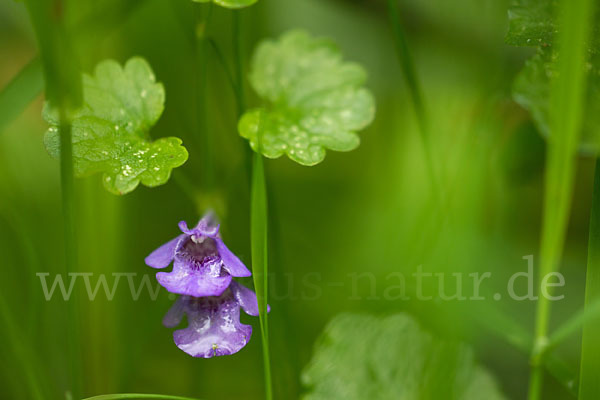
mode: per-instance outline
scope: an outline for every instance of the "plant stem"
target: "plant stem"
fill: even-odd
[[[404,73],[404,78],[410,94],[415,112],[420,135],[433,194],[439,200],[441,200],[441,195],[432,154],[430,138],[430,129],[422,92],[418,78],[414,62],[409,49],[407,39],[400,20],[400,14],[398,0],[388,0],[388,12],[391,25],[393,30],[398,58]]]
[[[271,368],[269,346],[268,311],[268,247],[267,236],[268,216],[267,193],[263,158],[259,151],[253,154],[251,185],[251,246],[253,278],[258,303],[261,332],[264,372],[265,390],[266,400],[272,400],[272,389]],[[243,67],[241,45],[241,38],[240,17],[237,11],[232,13],[232,29],[234,56],[235,91],[239,118],[243,114],[246,108],[243,75]],[[249,147],[244,147],[248,149],[245,154],[249,154]]]
[[[575,172],[575,161],[583,111],[583,97],[586,76],[584,66],[586,58],[586,43],[589,35],[592,11],[592,0],[577,0],[569,1],[563,0],[559,6],[559,24],[561,32],[557,42],[558,47],[557,74],[551,86],[550,102],[551,120],[546,163],[545,186],[545,197],[542,233],[540,247],[540,263],[539,283],[547,274],[558,271],[564,243],[573,187],[573,180]],[[548,345],[548,327],[550,316],[550,304],[547,296],[541,296],[537,304],[537,309],[534,346],[532,352],[529,400],[537,400],[541,398],[543,382],[543,357]]]
[[[600,159],[596,159],[593,198],[590,220],[588,246],[588,258],[586,280],[585,311],[598,310],[598,302],[600,298]],[[600,343],[598,339],[600,335],[600,318],[597,313],[592,317],[587,319],[584,323],[581,353],[579,400],[591,400],[600,398],[600,380],[598,380],[598,371],[600,371]]]
[[[257,295],[263,352],[264,372],[266,399],[272,400],[272,389],[270,363],[267,307],[268,279],[267,225],[268,224],[267,205],[267,199],[263,159],[261,154],[256,152],[253,158],[251,199],[251,246],[253,274],[254,284]]]
[[[241,46],[241,23],[239,14],[239,10],[232,13],[232,33],[233,43],[232,43],[234,59],[234,73],[236,84],[235,91],[236,89],[236,96],[238,111],[238,117],[242,115],[246,108],[245,99],[245,95],[243,75],[243,60]]]
[[[208,62],[209,40],[207,34],[208,25],[212,12],[212,2],[207,5],[195,4],[195,20],[194,31],[195,45],[194,49],[195,57],[196,85],[195,95],[197,108],[196,115],[197,135],[203,139],[201,145],[201,153],[203,165],[202,172],[203,176],[202,185],[207,191],[211,191],[214,187],[216,181],[214,163],[214,146],[212,135],[208,132],[207,115],[207,94]]]
[[[65,257],[65,268],[66,276],[76,271],[77,253],[75,229],[75,204],[71,128],[70,121],[63,107],[60,107],[60,166],[62,210],[64,225]],[[70,300],[67,304],[68,331],[67,336],[69,355],[69,368],[71,379],[71,392],[76,399],[81,391],[81,353],[79,345],[79,323],[77,301]]]

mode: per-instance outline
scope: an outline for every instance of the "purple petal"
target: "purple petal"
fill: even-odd
[[[178,226],[182,233],[187,234],[185,235],[190,235],[194,234],[194,231],[189,229],[187,225],[186,221],[180,221],[178,224]]]
[[[231,275],[227,274],[215,274],[215,269],[208,267],[203,267],[196,269],[191,266],[184,260],[175,259],[174,266],[172,272],[159,272],[155,275],[158,281],[168,292],[196,297],[213,296],[219,296],[227,289],[232,279]]]
[[[170,264],[174,257],[177,246],[180,240],[186,236],[184,235],[180,235],[164,244],[155,250],[148,256],[145,258],[145,262],[148,266],[159,269],[167,267]]]
[[[210,297],[190,299],[186,311],[188,315],[189,326],[184,329],[175,331],[173,335],[175,343],[181,350],[194,357],[210,358],[216,356],[230,355],[239,351],[247,344],[251,337],[252,326],[241,324],[239,320],[240,313],[239,307],[230,290],[219,297]]]
[[[173,328],[180,324],[184,315],[185,311],[186,301],[186,296],[179,296],[175,302],[164,317],[162,322],[164,326],[169,328]]]
[[[213,212],[209,212],[203,217],[193,229],[189,229],[187,225],[186,221],[180,221],[178,225],[181,231],[185,234],[189,236],[196,235],[194,236],[202,237],[204,236],[213,238],[216,237],[219,231],[219,226],[216,222]]]
[[[237,302],[248,315],[254,316],[258,316],[259,314],[257,298],[255,292],[248,288],[235,281],[231,281],[230,288],[234,297]],[[267,305],[267,312],[270,312],[270,306]]]
[[[219,230],[219,224],[217,224],[216,219],[214,212],[210,211],[204,215],[195,228],[196,231],[203,235],[210,237],[214,237],[218,234]]]
[[[241,261],[228,249],[220,237],[215,237],[214,240],[216,244],[217,250],[224,264],[224,268],[234,277],[246,277],[251,276],[251,273]]]

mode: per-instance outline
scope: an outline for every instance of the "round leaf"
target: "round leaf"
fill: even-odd
[[[341,314],[334,318],[328,325],[318,341],[312,359],[303,372],[302,380],[308,391],[303,400],[384,400],[391,399],[404,400],[423,399],[500,400],[504,399],[492,377],[475,362],[472,350],[463,344],[441,340],[424,331],[408,314],[398,314],[384,318],[355,314]]]
[[[97,65],[93,76],[83,75],[83,88],[84,106],[71,116],[74,172],[78,176],[84,176],[99,172],[103,172],[103,181],[106,189],[115,194],[125,194],[135,189],[139,183],[152,187],[167,183],[172,169],[181,165],[187,160],[188,154],[180,139],[173,137],[159,139],[155,141],[149,140],[148,131],[156,123],[163,111],[165,95],[163,85],[155,82],[155,76],[146,61],[138,57],[134,57],[127,62],[123,69],[116,61],[106,60]],[[57,112],[46,105],[43,114],[50,126],[45,136],[46,147],[50,154],[56,157],[60,155],[60,136]]]
[[[252,148],[270,158],[277,158],[286,153],[292,160],[304,165],[315,165],[325,158],[325,150],[350,151],[357,147],[360,141],[356,132],[366,127],[373,119],[375,109],[373,95],[362,87],[366,79],[366,73],[362,67],[354,63],[344,62],[337,46],[327,39],[313,38],[303,31],[292,31],[285,34],[277,41],[264,41],[257,47],[252,62],[250,81],[254,89],[265,102],[263,107],[250,110],[241,117],[239,124],[240,136],[249,139]]]

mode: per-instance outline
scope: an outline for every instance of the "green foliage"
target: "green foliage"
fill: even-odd
[[[536,46],[536,54],[526,62],[525,66],[516,79],[513,89],[513,93],[515,100],[530,112],[538,128],[545,136],[549,135],[550,127],[550,88],[558,73],[556,64],[557,56],[555,37],[560,31],[557,22],[557,0],[515,0],[509,11],[509,31],[506,38],[507,43],[517,46]],[[585,93],[585,102],[586,112],[583,120],[580,150],[586,153],[597,153],[600,148],[600,84],[600,39],[598,27],[594,27],[594,33],[587,49],[588,61],[585,66],[588,73],[587,87]]]
[[[172,169],[181,165],[187,160],[188,154],[179,138],[169,137],[151,141],[148,134],[149,130],[159,118],[164,108],[165,93],[162,84],[155,82],[155,77],[149,65],[142,58],[134,57],[129,60],[123,68],[114,60],[105,60],[96,66],[94,76],[83,75],[84,106],[72,114],[72,134],[74,171],[77,176],[84,176],[103,171],[103,182],[106,189],[115,194],[124,194],[132,191],[141,183],[150,187],[158,186],[167,182]],[[50,125],[45,137],[46,148],[51,155],[58,157],[60,152],[60,141],[58,111],[46,104],[43,115]]]
[[[366,79],[366,73],[362,67],[354,63],[344,62],[338,47],[328,39],[313,38],[303,31],[289,31],[277,41],[267,40],[258,45],[253,58],[250,76],[250,81],[254,89],[267,104],[260,108],[250,110],[241,117],[239,124],[240,135],[248,139],[253,150],[258,151],[268,158],[277,158],[284,154],[302,165],[314,165],[324,160],[326,148],[338,151],[351,151],[359,145],[359,137],[355,132],[366,127],[373,119],[375,110],[374,99],[370,92],[362,87]]]
[[[504,399],[492,377],[481,367],[476,364],[472,352],[466,345],[441,340],[424,331],[408,314],[398,314],[383,318],[357,314],[340,314],[329,323],[317,344],[312,360],[305,370],[302,379],[310,389],[304,400],[396,399],[400,400],[425,399],[495,400]]]
[[[226,8],[235,9],[247,7],[257,2],[257,0],[191,0],[198,3],[207,3],[212,1],[215,4]]]

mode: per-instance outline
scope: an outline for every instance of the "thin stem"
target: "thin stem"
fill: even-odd
[[[267,193],[263,159],[260,152],[255,152],[253,156],[251,184],[251,244],[253,279],[258,301],[264,369],[265,393],[266,400],[273,400],[269,342],[268,315],[268,243],[267,238],[268,216]],[[236,83],[235,90],[239,117],[245,110],[245,100],[241,43],[241,37],[240,18],[238,12],[233,12],[233,21],[232,25],[234,57],[234,67]],[[260,149],[260,137],[258,146]]]
[[[598,380],[598,371],[600,371],[600,344],[598,340],[600,333],[600,318],[598,314],[600,297],[600,159],[596,160],[592,208],[590,219],[588,249],[588,259],[586,279],[585,312],[588,316],[584,323],[581,353],[579,400],[590,400],[600,398],[600,380]]]
[[[202,171],[203,177],[202,184],[205,189],[209,191],[213,189],[216,181],[214,163],[214,147],[212,135],[208,132],[207,115],[207,94],[208,62],[209,41],[207,34],[207,29],[212,13],[212,2],[207,5],[195,4],[195,22],[194,29],[195,45],[194,49],[195,55],[196,86],[195,94],[197,109],[196,111],[197,133],[202,140],[201,149],[203,165]]]
[[[551,87],[550,101],[551,119],[550,123],[551,133],[548,142],[548,155],[546,160],[545,195],[542,234],[540,246],[540,269],[539,278],[540,284],[547,274],[558,271],[564,243],[572,195],[576,153],[583,110],[583,96],[586,78],[584,65],[586,58],[586,43],[589,35],[593,0],[577,0],[569,1],[563,0],[559,6],[559,24],[561,31],[557,42],[558,48],[557,73]],[[531,371],[528,400],[537,400],[541,398],[543,383],[543,357],[548,345],[548,328],[550,317],[550,303],[547,296],[540,296],[537,305],[535,336],[531,362]]]
[[[232,28],[234,64],[234,73],[236,84],[235,91],[236,89],[236,97],[238,109],[238,117],[242,115],[246,108],[245,99],[245,95],[243,75],[243,60],[241,46],[241,24],[239,12],[232,12]]]
[[[66,276],[76,271],[77,255],[75,228],[75,203],[72,146],[70,121],[63,107],[60,107],[60,166],[61,188],[61,197],[64,228],[65,254],[65,262]],[[68,330],[67,335],[69,358],[69,368],[71,379],[71,392],[76,398],[81,392],[81,353],[79,345],[79,323],[77,302],[72,300],[67,303]]]
[[[243,58],[241,44],[241,20],[239,15],[239,11],[232,11],[232,37],[233,59],[233,71],[231,83],[236,100],[238,121],[240,119],[246,109],[243,73]],[[252,158],[251,154],[252,152],[249,146],[245,145],[243,147],[243,154],[242,167],[244,171],[248,171],[247,176],[249,182],[251,179],[250,172],[252,169]],[[223,67],[226,68],[226,63],[223,63]]]
[[[259,315],[261,330],[266,398],[268,400],[272,400],[272,389],[269,348],[267,304],[268,282],[267,221],[267,198],[263,159],[261,154],[256,152],[253,158],[251,204],[251,239],[252,261],[254,285],[256,290],[259,309]]]
[[[228,82],[234,93],[237,97],[242,96],[237,93],[238,90],[236,82],[230,69],[227,63],[223,53],[217,44],[214,39],[209,37],[208,40],[218,60],[226,75]]]
[[[404,73],[404,78],[409,90],[416,116],[423,148],[425,155],[428,172],[434,196],[439,200],[441,198],[436,171],[433,159],[430,138],[430,129],[422,92],[416,71],[415,64],[410,51],[405,33],[401,24],[398,0],[388,0],[388,10],[390,22],[394,32],[394,36],[398,58]]]

